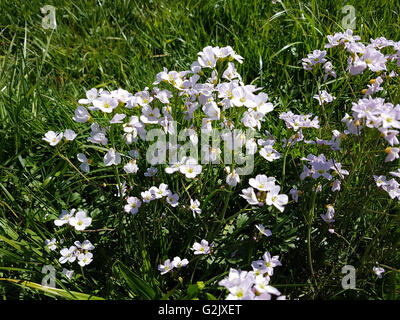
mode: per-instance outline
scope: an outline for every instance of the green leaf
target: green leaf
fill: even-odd
[[[249,218],[248,217],[245,213],[243,213],[239,215],[237,219],[237,228],[239,229],[243,226],[244,226],[246,222],[247,222]]]
[[[19,251],[21,251],[21,243],[14,240],[9,239],[1,235],[0,236],[0,241],[4,241],[5,242],[9,245],[13,247]]]
[[[115,272],[120,274],[125,281],[129,288],[135,294],[138,299],[145,299],[150,300],[157,299],[157,292],[147,283],[135,273],[129,269],[126,265],[119,261],[114,264],[113,268]]]
[[[182,298],[185,300],[188,300],[193,298],[198,295],[199,291],[199,288],[197,284],[192,284],[188,286],[187,293],[186,297]]]
[[[40,284],[28,281],[4,278],[0,278],[0,281],[7,281],[23,287],[27,287],[33,289],[41,291],[53,297],[61,297],[66,299],[79,300],[104,300],[103,298],[79,292],[72,291],[68,291],[61,289],[53,288],[40,285]]]
[[[209,293],[206,293],[206,295],[209,301],[210,300],[217,300],[217,298],[213,295]]]

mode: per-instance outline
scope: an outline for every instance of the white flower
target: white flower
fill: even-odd
[[[63,210],[60,216],[59,215],[59,219],[56,219],[54,222],[56,226],[61,226],[68,223],[71,217],[73,217],[74,213],[75,213],[76,209],[72,209],[70,213],[66,210]]]
[[[63,134],[66,139],[67,140],[72,141],[76,138],[77,134],[72,130],[70,129],[66,129]]]
[[[149,167],[151,168],[148,168],[146,172],[143,174],[147,177],[151,177],[155,175],[158,171],[158,169],[154,167]]]
[[[81,163],[80,167],[79,167],[83,172],[88,173],[90,172],[89,162],[87,158],[83,153],[79,153],[78,155],[77,153],[77,158]]]
[[[83,211],[78,211],[75,216],[70,218],[69,220],[69,224],[74,227],[75,227],[75,230],[79,231],[83,230],[91,224],[92,220],[92,218],[86,216],[86,213]]]
[[[179,196],[178,194],[174,194],[169,190],[167,191],[169,191],[166,197],[167,204],[168,202],[172,207],[176,207],[178,204]]]
[[[203,51],[198,53],[199,57],[198,58],[198,62],[200,66],[205,68],[209,68],[213,69],[216,66],[217,58],[212,47],[210,46],[208,46],[204,48]]]
[[[86,108],[81,106],[80,106],[76,108],[74,117],[72,119],[76,122],[80,123],[84,123],[88,121],[90,119],[90,115]]]
[[[270,191],[273,186],[274,188],[276,179],[273,177],[267,177],[264,175],[257,175],[255,179],[253,178],[249,179],[249,183],[252,187],[257,189],[261,191]]]
[[[197,216],[194,214],[198,213],[196,214],[201,214],[201,209],[199,208],[200,204],[201,203],[197,200],[190,199],[190,209],[192,210],[194,218],[195,217]]]
[[[169,98],[172,98],[173,96],[173,94],[168,90],[160,90],[155,96],[158,100],[164,104],[169,104]]]
[[[63,133],[59,133],[52,131],[48,131],[45,135],[43,139],[44,140],[50,144],[50,146],[54,146],[58,144],[61,140],[63,136]]]
[[[393,161],[398,158],[399,158],[399,153],[400,149],[396,147],[388,147],[385,149],[385,153],[387,153],[387,155],[385,159],[385,162],[389,162]]]
[[[265,266],[268,273],[268,275],[272,276],[273,274],[273,269],[277,266],[281,266],[281,262],[279,260],[279,256],[273,256],[272,258],[269,252],[265,252],[265,253],[263,256],[263,260],[261,260],[253,261],[252,265],[254,266],[255,265],[259,267],[260,268],[264,268],[263,265]]]
[[[143,123],[156,124],[158,123],[158,119],[160,116],[160,112],[158,108],[154,108],[154,109],[147,105],[142,108],[142,114],[140,118],[140,119]]]
[[[155,199],[155,195],[149,191],[143,191],[145,192],[141,192],[141,195],[143,199],[143,202],[148,203],[153,200]]]
[[[175,257],[172,262],[172,263],[175,268],[179,268],[184,267],[189,263],[187,259],[180,260],[182,259],[179,257]]]
[[[62,271],[62,272],[67,278],[71,280],[74,272],[73,270],[69,270],[64,268]]]
[[[68,248],[64,248],[60,251],[61,257],[60,256],[59,261],[62,265],[63,264],[67,262],[73,262],[76,260],[76,256],[75,253],[77,249],[75,246],[71,246],[68,250]]]
[[[284,207],[288,202],[288,196],[284,194],[279,194],[280,188],[280,186],[273,186],[270,191],[270,192],[267,193],[266,202],[267,205],[274,205],[278,210],[282,212],[284,211]]]
[[[92,123],[91,128],[91,137],[88,138],[88,141],[92,142],[92,143],[105,145],[108,143],[108,139],[106,136],[106,128],[102,128],[96,123]]]
[[[124,123],[123,126],[123,130],[125,133],[123,137],[127,144],[131,144],[135,141],[137,140],[137,136],[139,133],[139,136],[143,139],[145,139],[146,133],[146,131],[143,123],[138,120],[140,119],[136,116],[131,116],[131,117],[128,123]]]
[[[195,242],[192,247],[191,250],[193,250],[195,255],[203,254],[207,254],[210,253],[210,248],[207,241],[203,239],[202,241],[201,239],[201,243]]]
[[[271,145],[265,145],[258,153],[268,161],[271,162],[282,157],[281,156],[276,150],[275,151]]]
[[[83,250],[92,250],[96,247],[93,246],[89,240],[84,240],[81,244],[80,241],[75,241],[74,244],[77,248],[79,248]]]
[[[257,198],[253,188],[251,187],[247,189],[243,189],[242,192],[244,194],[240,194],[240,196],[247,200],[248,203],[252,205],[258,205],[259,203],[258,199]]]
[[[78,100],[78,103],[81,104],[89,104],[93,102],[93,100],[97,98],[98,96],[98,92],[96,88],[92,88],[86,92],[86,95],[87,99],[82,99]]]
[[[160,274],[163,275],[169,272],[170,271],[172,271],[174,267],[173,263],[171,263],[170,259],[168,259],[163,263],[165,264],[161,264],[158,266],[158,270],[162,273]]]
[[[139,169],[136,163],[136,160],[130,160],[123,168],[126,173],[131,174],[136,174]]]
[[[251,289],[254,283],[254,281],[251,277],[247,277],[242,281],[238,283],[234,286],[228,288],[229,292],[230,292],[226,299],[227,300],[252,300],[255,296],[254,292]]]
[[[374,46],[369,45],[364,52],[361,58],[361,59],[364,63],[371,71],[376,72],[386,70],[386,64],[387,60],[383,54],[374,48],[372,47]]]
[[[122,114],[116,113],[112,119],[110,120],[110,124],[124,123],[123,122],[122,120],[126,117],[126,114]]]
[[[397,169],[397,171],[390,171],[389,174],[391,174],[393,176],[400,178],[400,169]]]
[[[294,189],[292,188],[289,192],[289,193],[292,197],[295,202],[298,202],[298,197],[300,193],[300,191],[296,189]]]
[[[382,273],[386,272],[385,271],[384,268],[380,267],[378,267],[374,266],[373,269],[373,271],[378,277],[379,278],[381,279],[382,277]]]
[[[174,162],[170,163],[170,167],[166,167],[165,170],[166,173],[171,174],[175,172],[180,170],[180,166],[184,163],[185,159],[185,158],[181,161],[172,161]]]
[[[128,197],[127,202],[127,203],[124,207],[125,212],[129,212],[133,214],[136,214],[141,205],[141,201],[136,197]]]
[[[217,162],[218,160],[218,158],[222,151],[218,147],[216,148],[209,146],[211,145],[206,144],[202,144],[202,149],[204,161],[208,163],[211,162]]]
[[[120,88],[117,90],[115,90],[111,92],[111,95],[116,98],[120,101],[124,103],[126,103],[132,98],[132,94],[126,90]]]
[[[54,251],[57,247],[57,242],[55,238],[50,239],[46,239],[44,243],[49,249],[49,250]]]
[[[219,120],[221,115],[220,109],[214,101],[210,101],[212,102],[206,103],[203,107],[203,112],[207,115],[210,120]]]
[[[269,285],[269,280],[268,278],[263,276],[264,275],[260,275],[256,277],[255,282],[254,288],[260,293],[264,293],[273,294],[277,296],[281,295],[281,293],[277,289],[272,286]]]
[[[89,107],[89,109],[96,110],[100,110],[105,113],[112,113],[114,109],[118,106],[118,99],[114,98],[110,95],[108,95],[104,94],[94,100],[93,101],[93,106],[95,107]]]
[[[321,218],[325,221],[323,222],[330,223],[335,222],[334,217],[335,211],[333,206],[329,204],[327,206],[327,211],[324,215],[322,214],[321,213]]]
[[[164,197],[168,196],[168,195],[170,192],[169,188],[168,190],[168,185],[163,183],[161,183],[158,188],[158,192],[159,196]]]
[[[225,278],[218,283],[219,286],[223,286],[227,288],[230,288],[235,286],[249,278],[253,281],[254,281],[254,274],[255,273],[246,271],[238,270],[232,268],[231,267],[227,278]]]
[[[239,176],[234,169],[232,171],[228,165],[225,169],[228,174],[226,179],[226,183],[231,186],[235,186],[240,182],[240,178]]]
[[[116,165],[120,164],[121,160],[121,156],[120,155],[115,149],[111,148],[104,157],[104,164],[107,166]]]
[[[80,253],[77,258],[78,260],[78,264],[83,267],[84,266],[90,264],[92,262],[93,254],[90,252],[86,252],[88,253]]]
[[[197,164],[197,162],[195,159],[191,158],[190,158],[188,159],[187,159],[185,164],[184,164],[179,167],[180,172],[186,176],[188,178],[194,178],[199,174],[200,174],[202,170],[202,166]]]
[[[327,91],[324,90],[319,93],[321,94],[314,95],[313,99],[314,98],[318,100],[320,106],[321,105],[326,104],[331,102],[336,98],[327,92]]]
[[[332,186],[332,192],[340,191],[341,187],[341,183],[340,180],[336,179],[333,183]]]
[[[262,234],[266,236],[271,236],[272,234],[271,230],[267,229],[261,224],[257,225],[256,224],[256,228],[259,230],[260,234]]]

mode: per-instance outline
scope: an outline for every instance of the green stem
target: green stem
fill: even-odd
[[[311,245],[311,229],[315,211],[315,205],[317,193],[317,190],[315,190],[313,195],[311,207],[307,223],[308,223],[307,234],[307,240],[308,256],[309,266],[312,277],[315,283],[316,285],[317,283],[316,278],[314,273],[312,260]]]
[[[289,139],[287,139],[287,144],[284,155],[283,160],[282,178],[282,188],[284,187],[286,171],[286,161],[290,146],[289,143]]]
[[[81,265],[81,272],[84,279],[86,279],[86,277],[85,277],[83,268]]]
[[[212,241],[216,234],[219,227],[224,223],[225,223],[225,219],[224,219],[228,205],[230,197],[232,187],[230,187],[228,191],[228,195],[225,197],[225,201],[223,209],[220,216],[218,217],[219,221],[217,221],[214,228],[213,229],[209,238],[210,241]]]

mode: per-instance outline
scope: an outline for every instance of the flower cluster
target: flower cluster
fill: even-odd
[[[63,248],[60,252],[61,256],[58,261],[62,264],[68,262],[73,262],[77,259],[78,264],[83,267],[89,264],[93,261],[93,254],[89,251],[95,248],[89,240],[84,240],[82,243],[75,241],[73,246],[71,246],[68,248]]]
[[[110,137],[113,126],[119,126],[122,130],[122,140],[129,146],[140,139],[146,141],[149,130],[159,127],[167,134],[173,135],[177,134],[176,122],[182,113],[188,124],[187,135],[195,147],[198,143],[198,136],[195,129],[196,123],[200,123],[202,133],[220,129],[233,130],[239,127],[255,130],[259,130],[266,114],[274,110],[273,106],[268,100],[268,96],[253,85],[245,85],[237,71],[233,62],[242,63],[242,58],[229,47],[206,47],[199,54],[198,60],[194,62],[189,70],[180,72],[164,70],[157,74],[153,89],[146,88],[142,91],[133,94],[121,88],[111,91],[93,88],[86,92],[86,98],[77,101],[80,105],[75,111],[74,121],[81,123],[91,122],[89,142],[106,146],[111,142],[110,138],[115,142],[115,136]],[[179,172],[189,179],[196,177],[202,172],[202,165],[194,158],[183,155],[177,156],[182,145],[176,142],[165,143],[158,141],[149,163],[153,166],[164,162],[168,150],[170,166],[164,169],[169,174]],[[220,138],[225,142],[227,150],[236,150],[244,145],[248,154],[254,154],[258,151],[256,140],[246,137],[243,133],[225,132],[220,133]],[[124,156],[131,156],[130,150],[127,155],[118,152],[114,143],[104,157],[104,166],[120,165]],[[221,148],[202,144],[201,149],[205,161],[220,161]],[[226,166],[228,185],[234,186],[240,181],[239,172]],[[269,161],[279,157],[277,152],[266,146],[262,146],[260,154]],[[130,159],[124,166],[125,173],[137,173],[140,169],[136,159]],[[89,173],[89,162],[84,154],[80,153],[78,157],[82,171]],[[209,73],[206,69],[213,69],[210,76],[204,83],[200,82],[201,76]],[[177,112],[176,101],[180,101],[183,105],[181,114]],[[222,73],[218,73],[219,68],[224,62],[228,66]],[[155,172],[147,172],[144,176],[151,176]],[[105,114],[105,118],[98,115],[99,112]],[[241,109],[239,113],[231,109]],[[241,115],[241,119],[236,119],[236,115]],[[109,119],[107,124],[103,119]]]
[[[178,205],[179,195],[175,193],[168,189],[168,185],[162,183],[158,186],[160,187],[153,186],[148,190],[145,191],[141,193],[142,199],[143,197],[143,202],[148,203],[152,201],[157,199],[161,199],[165,197],[167,203],[169,203],[172,207],[176,207]],[[127,201],[128,201],[128,205],[124,207],[126,212],[130,205],[131,206],[129,202],[134,203],[136,208],[140,207],[141,203],[136,197],[129,197]],[[137,209],[136,212],[130,212],[133,213],[137,213]]]
[[[398,135],[400,126],[400,105],[395,106],[390,103],[386,103],[384,99],[368,97],[369,98],[360,99],[357,103],[353,103],[352,110],[353,112],[352,123],[356,124],[360,127],[355,134],[358,134],[363,126],[370,128],[374,128],[378,130],[390,146],[384,151],[388,154],[384,162],[392,161],[398,158],[399,149],[391,146],[400,144],[397,135]]]
[[[81,267],[88,265],[93,261],[93,255],[90,251],[96,248],[94,246],[89,240],[85,240],[81,243],[80,241],[75,241],[73,246],[65,247],[60,250],[61,257],[59,259],[60,264],[64,264],[68,262],[72,263],[76,260]],[[63,210],[58,219],[54,219],[54,224],[59,227],[65,225],[72,226],[76,231],[80,231],[84,230],[91,225],[92,218],[86,216],[85,211],[78,211],[75,209],[71,209],[71,211]],[[51,239],[46,239],[44,243],[45,247],[52,251],[56,250],[59,244],[63,244],[64,240],[58,242],[55,237]],[[64,269],[63,273],[70,279],[72,277],[73,271]]]
[[[184,267],[188,265],[189,261],[185,258],[183,260],[179,257],[177,255],[171,262],[170,259],[165,260],[164,264],[160,264],[158,267],[158,269],[161,273],[161,275],[163,275],[169,272],[173,272],[174,267],[175,268],[178,269],[182,267]]]
[[[63,210],[61,214],[58,219],[54,220],[54,224],[57,226],[61,226],[65,224],[67,224],[74,227],[76,231],[81,231],[85,229],[86,229],[86,227],[90,226],[92,221],[92,218],[86,216],[86,213],[83,211],[77,211],[76,213],[76,209],[71,209],[70,213],[67,210]]]
[[[68,141],[72,141],[76,138],[77,134],[72,130],[70,129],[66,129],[65,131],[60,133],[52,131],[48,131],[45,135],[43,139],[45,141],[49,143],[51,145],[49,146],[54,146],[58,144],[62,139],[63,137]]]
[[[312,114],[302,115],[297,115],[290,111],[286,112],[284,112],[279,115],[279,119],[284,120],[287,127],[294,130],[295,132],[302,128],[314,128],[319,129],[320,127],[318,118],[316,115],[311,121]]]
[[[242,271],[231,268],[228,277],[220,281],[218,284],[226,288],[229,292],[229,293],[225,300],[271,300],[272,296],[271,295],[277,296],[277,300],[284,300],[287,298],[281,295],[280,291],[270,285],[270,278],[273,274],[275,266],[281,266],[281,262],[279,260],[279,256],[275,256],[271,257],[270,253],[266,252],[263,256],[263,260],[257,260],[252,262],[253,271]]]
[[[272,205],[276,207],[279,211],[284,212],[284,207],[288,202],[288,196],[285,194],[279,194],[281,187],[275,184],[277,180],[273,177],[268,177],[264,175],[258,175],[254,178],[250,178],[249,183],[251,187],[242,190],[242,194],[239,195],[248,201],[249,204],[263,206],[264,203],[270,206]],[[254,188],[258,190],[256,195]]]
[[[398,198],[396,199],[400,200],[400,184],[393,178],[389,180],[387,180],[386,176],[379,176],[373,175],[373,177],[375,181],[377,186],[388,193],[391,199]],[[391,174],[397,176],[395,177],[400,177],[397,172],[390,172]]]
[[[182,259],[179,257],[175,257],[172,261],[169,259],[165,260],[164,264],[160,264],[158,265],[158,269],[161,273],[161,275],[165,274],[171,271],[172,272],[174,268],[180,269],[179,268],[187,266],[189,262],[186,258]],[[203,239],[200,243],[196,242],[193,244],[192,251],[193,249],[195,255],[202,255],[209,254],[210,252],[210,247],[207,241]]]

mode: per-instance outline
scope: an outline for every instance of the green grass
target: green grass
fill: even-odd
[[[351,3],[356,9],[356,32],[364,41],[382,36],[399,42],[400,3],[393,1],[332,1],[283,1],[283,5],[259,0],[249,1],[167,1],[103,0],[101,6],[95,1],[48,1],[56,10],[57,28],[45,30],[41,25],[43,0],[23,1],[1,0],[0,5],[0,163],[0,278],[23,280],[40,284],[43,276],[41,269],[44,264],[58,265],[58,253],[47,253],[43,247],[43,241],[55,235],[68,237],[72,235],[54,227],[52,220],[64,209],[79,207],[89,211],[95,222],[93,228],[110,228],[104,231],[88,234],[96,247],[93,261],[82,274],[79,269],[71,283],[57,275],[57,288],[63,288],[61,293],[44,292],[0,280],[0,293],[4,299],[43,299],[47,295],[68,298],[68,291],[81,293],[77,298],[85,298],[84,294],[110,299],[157,298],[171,296],[176,299],[199,297],[203,299],[210,298],[205,292],[224,299],[225,291],[218,289],[213,281],[222,279],[231,266],[239,266],[249,271],[252,259],[258,259],[266,249],[281,256],[283,264],[274,276],[274,285],[290,298],[319,299],[398,299],[400,283],[399,272],[400,218],[398,204],[375,189],[367,159],[346,158],[358,171],[351,179],[337,208],[343,212],[338,230],[346,240],[327,233],[324,223],[318,220],[311,228],[314,269],[319,283],[315,286],[308,267],[306,237],[308,228],[294,207],[277,218],[270,212],[247,209],[231,219],[231,215],[245,208],[239,198],[231,199],[219,240],[226,246],[219,252],[224,259],[217,265],[198,260],[191,261],[191,269],[184,271],[182,285],[178,280],[161,278],[155,265],[166,258],[185,252],[202,233],[193,234],[193,229],[207,231],[213,213],[222,211],[228,193],[218,181],[204,189],[199,185],[190,185],[191,191],[199,194],[210,220],[203,219],[200,224],[168,218],[166,223],[160,218],[162,209],[155,204],[139,219],[126,219],[125,224],[118,222],[118,200],[109,201],[115,191],[115,178],[107,171],[100,168],[90,174],[90,185],[62,158],[41,139],[45,133],[56,128],[71,128],[81,135],[88,131],[72,120],[73,113],[85,91],[93,87],[123,88],[133,93],[151,84],[164,66],[170,70],[186,70],[205,46],[229,46],[245,58],[238,70],[244,81],[263,88],[277,107],[267,118],[266,129],[279,138],[285,137],[284,124],[277,118],[280,112],[291,110],[296,113],[316,113],[323,122],[317,103],[311,98],[318,91],[317,82],[301,68],[301,59],[314,49],[322,49],[328,34],[341,31],[342,7]],[[339,79],[331,86],[338,99],[326,111],[336,125],[355,100],[345,89],[346,79]],[[348,263],[357,269],[357,290],[343,290],[341,286],[341,268]],[[274,238],[257,242],[251,240],[255,221],[273,227]],[[256,163],[257,172],[281,177],[281,164]],[[376,260],[392,267],[382,280],[377,280],[371,269]],[[65,156],[72,160],[81,150],[74,142],[63,148]],[[393,104],[400,103],[400,90],[398,81],[387,94]],[[288,157],[287,181],[293,181],[301,173],[301,168],[293,167]],[[360,92],[369,77],[363,76],[353,85],[356,92]],[[317,198],[318,214],[323,213],[326,199]],[[355,156],[360,146],[349,142],[347,146]],[[304,212],[309,206],[310,198],[305,198],[300,205]],[[162,182],[182,185],[164,174]],[[202,280],[207,286],[203,291],[195,284]],[[375,169],[382,173],[389,171],[382,167]],[[296,150],[294,156],[299,158],[301,150]],[[377,138],[370,136],[368,144]],[[230,256],[237,249],[237,257]]]

